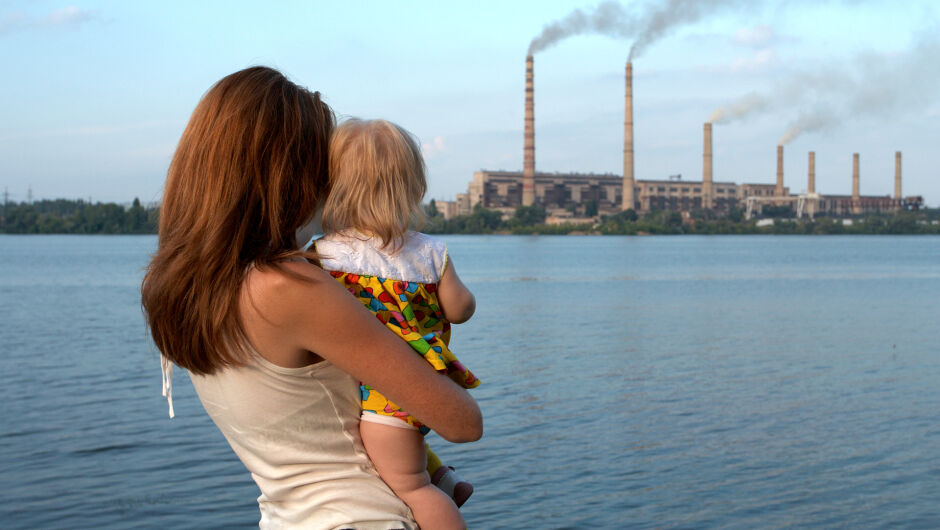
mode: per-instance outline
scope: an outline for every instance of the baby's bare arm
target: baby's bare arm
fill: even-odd
[[[438,295],[442,310],[448,321],[455,324],[459,324],[465,322],[471,318],[475,311],[475,297],[459,278],[453,265],[452,260],[448,260],[438,286]]]

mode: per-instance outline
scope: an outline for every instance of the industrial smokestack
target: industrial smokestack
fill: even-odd
[[[622,210],[624,211],[635,208],[634,185],[634,168],[633,123],[632,96],[632,63],[627,61],[625,71],[625,114],[624,137],[623,168],[622,201]]]
[[[707,209],[713,208],[713,195],[712,191],[713,173],[712,148],[712,123],[706,122],[704,126],[703,171],[703,207]]]
[[[900,151],[896,151],[895,156],[895,177],[894,196],[895,200],[902,200],[902,162],[901,160],[902,156]]]
[[[526,61],[525,104],[524,141],[524,161],[522,191],[522,205],[531,206],[534,202],[535,197],[534,190],[535,158],[534,121],[534,92],[533,69],[533,55],[527,55]]]
[[[857,214],[861,211],[859,197],[860,196],[859,189],[859,154],[854,152],[853,157],[852,191],[852,210],[853,214]]]
[[[810,151],[808,155],[808,194],[815,194],[815,152]]]
[[[777,161],[776,180],[776,184],[775,195],[779,197],[783,196],[783,145],[777,145]]]

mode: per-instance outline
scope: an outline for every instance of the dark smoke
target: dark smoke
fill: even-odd
[[[569,37],[584,34],[599,34],[617,38],[631,38],[635,32],[635,21],[617,2],[606,1],[599,4],[593,9],[586,12],[580,9],[576,9],[561,19],[547,24],[538,36],[533,39],[528,50],[529,55],[542,51]]]
[[[635,39],[630,51],[631,59],[643,52],[648,46],[666,35],[676,27],[698,21],[725,8],[754,6],[760,3],[741,0],[668,0],[664,2],[648,2],[633,12],[626,11],[618,2],[606,1],[587,11],[576,9],[562,18],[546,25],[538,36],[533,39],[529,47],[528,54],[533,54],[544,50],[570,37],[585,34],[598,34],[620,39]]]
[[[630,49],[628,60],[632,61],[645,51],[648,46],[667,35],[674,29],[683,25],[696,22],[710,15],[719,13],[722,9],[733,8],[755,7],[759,2],[747,2],[743,0],[668,0],[655,5],[647,4],[639,20],[638,27],[642,28]]]
[[[649,46],[683,25],[694,23],[725,10],[733,9],[738,12],[760,9],[765,2],[760,0],[674,0],[656,1],[650,0],[632,12],[626,12],[618,2],[604,1],[588,12],[576,9],[564,17],[545,26],[539,35],[532,40],[528,51],[529,55],[542,51],[569,37],[585,34],[597,34],[624,39],[634,39],[629,55],[629,61],[640,56]],[[788,0],[785,4],[807,3],[814,4],[820,0]],[[867,0],[841,0],[847,4],[861,4]]]

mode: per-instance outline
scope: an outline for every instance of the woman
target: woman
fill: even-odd
[[[328,191],[327,148],[335,117],[317,93],[310,93],[270,68],[254,67],[229,75],[212,87],[199,102],[181,139],[169,169],[161,209],[158,247],[142,285],[143,304],[155,343],[166,359],[188,370],[203,405],[260,487],[261,527],[345,528],[416,528],[408,509],[380,480],[362,448],[358,430],[359,403],[358,380],[366,381],[451,442],[474,441],[483,434],[480,410],[466,391],[439,374],[389,331],[325,272],[305,260],[294,235],[307,226]]]

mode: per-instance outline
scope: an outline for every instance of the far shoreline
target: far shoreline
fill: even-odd
[[[630,236],[683,235],[940,235],[940,209],[934,208],[885,213],[877,212],[849,217],[835,217],[797,218],[791,208],[776,208],[754,219],[744,219],[746,213],[734,207],[722,212],[698,209],[688,212],[660,210],[638,213],[632,210],[594,217],[588,222],[568,222],[555,218],[549,219],[544,209],[538,206],[518,207],[513,214],[477,207],[471,213],[445,218],[432,201],[425,206],[415,227],[429,234],[452,235],[462,234],[493,235],[563,235],[586,236],[621,235]],[[63,199],[3,203],[0,212],[0,234],[19,235],[156,235],[160,211],[159,204],[142,205],[136,197],[130,205]]]

